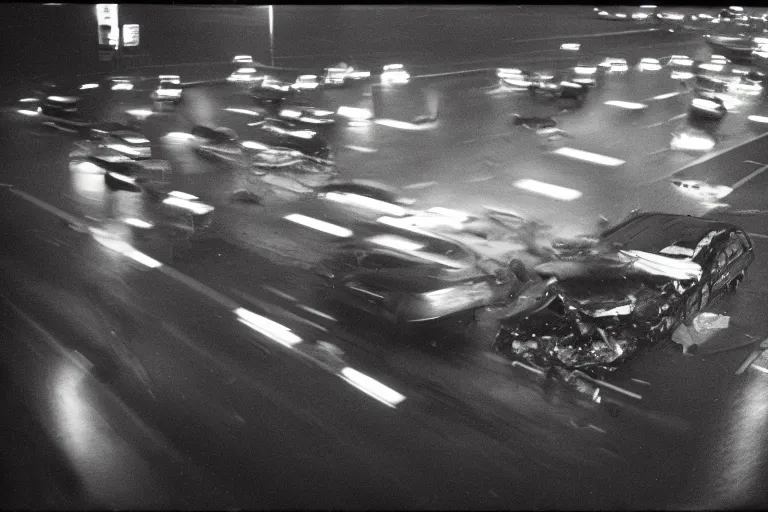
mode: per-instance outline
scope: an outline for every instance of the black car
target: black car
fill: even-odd
[[[613,370],[644,346],[669,337],[679,323],[690,325],[697,314],[719,296],[738,287],[754,258],[753,245],[747,234],[736,226],[723,222],[687,216],[653,213],[638,215],[605,232],[588,254],[538,265],[535,270],[544,279],[556,278],[544,301],[528,311],[502,321],[494,346],[496,350],[512,358],[540,366],[557,366],[572,370],[578,369],[597,376]]]
[[[313,130],[295,123],[276,118],[267,117],[262,121],[250,124],[257,129],[248,134],[255,140],[269,146],[288,149],[300,152],[308,159],[322,165],[333,165],[333,155],[330,145]]]
[[[692,99],[690,107],[690,115],[694,118],[705,120],[716,121],[722,120],[728,112],[722,99],[713,94],[702,94]]]
[[[534,97],[545,97],[557,99],[565,99],[575,101],[578,106],[581,106],[585,100],[589,91],[589,85],[577,83],[571,80],[572,76],[568,73],[552,73],[542,72],[540,73],[534,73],[531,77],[531,83],[528,87],[529,93]]]

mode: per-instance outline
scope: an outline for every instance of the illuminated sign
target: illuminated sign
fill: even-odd
[[[96,10],[99,38],[99,44],[112,46],[118,49],[119,43],[118,8],[118,4],[96,4]]]
[[[140,26],[137,24],[127,24],[123,26],[123,43],[125,47],[129,47],[138,46],[139,44]]]

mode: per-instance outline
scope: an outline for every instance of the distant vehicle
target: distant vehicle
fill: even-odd
[[[396,84],[405,84],[409,82],[411,77],[402,64],[392,64],[383,66],[383,70],[381,74],[381,83],[385,85]]]
[[[541,96],[551,98],[574,100],[577,106],[581,106],[585,100],[589,91],[588,85],[573,82],[570,75],[566,73],[554,73],[545,71],[531,74],[531,85],[528,86],[528,90],[531,95],[535,97]]]
[[[339,63],[323,70],[322,84],[328,86],[345,86],[352,82],[362,80],[368,79],[371,75],[370,71],[357,70],[343,63]]]
[[[602,19],[622,21],[630,21],[648,23],[653,23],[657,21],[658,8],[654,6],[626,7],[597,7],[593,9],[597,16]]]
[[[481,257],[459,242],[431,234],[418,234],[412,231],[392,229],[340,247],[317,268],[317,272],[328,280],[333,298],[350,308],[366,311],[396,323],[424,322],[463,313],[471,313],[474,309],[493,303],[511,300],[521,283],[516,275],[500,264],[488,262],[484,270],[479,263]]]
[[[253,57],[250,55],[238,55],[234,57],[233,56],[232,63],[236,64],[245,65],[249,65],[254,63]]]
[[[152,92],[151,97],[154,102],[161,104],[178,104],[181,99],[182,91],[180,84],[180,77],[177,75],[159,75],[159,84],[156,90]]]
[[[266,118],[265,120],[251,124],[258,131],[254,135],[258,141],[272,146],[299,151],[307,160],[323,166],[334,166],[333,153],[329,144],[314,131],[285,120],[273,118]]]
[[[628,71],[629,67],[626,59],[622,58],[605,58],[599,65],[600,67],[605,69],[609,73],[623,73]]]
[[[657,71],[661,70],[662,66],[659,60],[655,58],[642,58],[639,63],[637,67],[638,71],[645,72],[649,72]]]
[[[692,99],[690,110],[690,115],[699,119],[716,120],[718,121],[723,119],[727,113],[727,110],[722,99],[716,96],[708,97],[699,96]]]
[[[529,72],[516,68],[498,68],[496,74],[500,81],[500,85],[505,86],[524,89],[531,85],[531,77]]]
[[[335,123],[334,112],[332,111],[306,106],[293,104],[284,105],[278,112],[278,117],[291,120],[296,122],[300,122],[315,125],[330,125]]]
[[[319,80],[317,75],[302,75],[297,78],[295,83],[291,87],[297,90],[313,90],[317,88],[320,84]]]
[[[290,100],[296,97],[297,93],[296,89],[292,88],[290,83],[280,81],[271,77],[266,77],[259,83],[252,87],[249,94],[255,104],[264,107],[278,107],[286,101]]]
[[[593,87],[598,85],[598,81],[601,76],[601,71],[602,69],[597,61],[590,59],[586,59],[584,60],[580,60],[572,69],[570,80],[572,82]]]
[[[264,75],[259,73],[256,68],[247,66],[245,67],[240,67],[227,77],[227,81],[237,83],[251,83],[260,81],[264,79]]]
[[[747,269],[754,259],[753,244],[746,233],[734,225],[702,218],[665,214],[640,214],[605,232],[588,255],[549,262],[534,268],[543,279],[555,279],[544,299],[530,310],[502,321],[495,343],[495,349],[511,358],[541,367],[557,366],[572,370],[579,370],[598,377],[614,370],[643,347],[665,339],[682,323],[691,325],[695,317],[719,296],[737,287],[745,277]]]

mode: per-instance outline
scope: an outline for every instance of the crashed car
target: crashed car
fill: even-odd
[[[668,338],[681,322],[691,326],[694,317],[717,297],[738,286],[754,258],[752,242],[743,230],[728,223],[687,216],[650,213],[635,216],[602,234],[593,247],[535,267],[535,272],[552,283],[544,300],[528,311],[503,320],[494,343],[495,349],[513,359],[544,367],[558,366],[571,370],[578,370],[599,377],[614,370],[643,347]]]
[[[464,313],[470,314],[475,308],[496,302],[510,300],[521,287],[520,278],[527,279],[524,275],[518,276],[511,270],[522,267],[520,263],[504,265],[483,258],[462,243],[427,233],[420,234],[412,231],[391,229],[340,247],[315,270],[329,281],[329,289],[334,299],[348,307],[369,312],[396,323],[425,322]]]

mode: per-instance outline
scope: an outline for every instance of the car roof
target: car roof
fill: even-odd
[[[621,244],[624,248],[642,251],[655,254],[660,254],[662,249],[674,245],[690,247],[695,247],[709,232],[724,230],[728,231],[739,230],[736,226],[724,222],[689,216],[658,213],[648,213],[639,215],[603,233],[602,238],[604,242]]]

